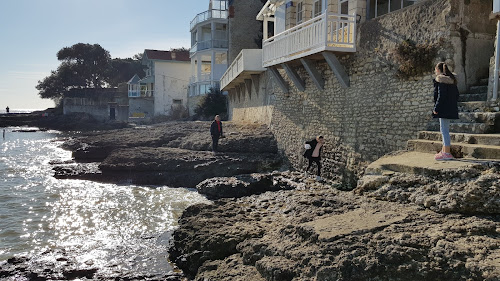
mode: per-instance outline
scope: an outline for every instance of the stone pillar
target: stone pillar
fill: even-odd
[[[228,64],[229,66],[238,55],[242,49],[257,49],[261,48],[263,36],[263,23],[255,18],[265,3],[259,0],[234,0],[232,4],[232,9],[234,9],[234,16],[228,19],[229,31],[229,37]]]
[[[296,9],[297,1],[288,1],[286,5],[286,11],[285,24],[285,28],[288,29],[293,28],[296,24]]]

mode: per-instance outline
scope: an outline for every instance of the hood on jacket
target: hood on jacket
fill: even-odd
[[[454,79],[448,76],[441,74],[436,77],[435,81],[439,83],[449,84],[453,84],[455,83]]]

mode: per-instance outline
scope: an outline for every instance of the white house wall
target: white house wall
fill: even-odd
[[[173,100],[182,100],[182,105],[187,107],[187,90],[191,73],[191,69],[190,62],[165,62],[155,61],[155,83],[154,106],[154,115],[169,115],[171,111],[173,103]]]

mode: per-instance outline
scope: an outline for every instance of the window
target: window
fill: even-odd
[[[381,16],[390,12],[392,12],[409,6],[413,4],[417,1],[415,0],[369,0],[368,5],[369,5],[368,10],[368,19],[373,18]]]
[[[303,12],[304,14],[303,6],[303,2],[299,2],[297,5],[297,24],[299,24],[303,22]]]
[[[340,2],[340,14],[348,15],[347,14],[349,13],[348,8],[348,0],[342,0],[338,1]]]
[[[320,15],[321,15],[322,11],[322,0],[316,0],[314,1],[313,12],[313,16],[316,17]]]
[[[181,105],[182,105],[182,99],[173,99],[173,105],[178,105],[176,106]]]

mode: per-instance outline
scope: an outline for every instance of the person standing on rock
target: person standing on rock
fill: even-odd
[[[305,172],[306,176],[312,166],[312,163],[315,162],[317,166],[317,173],[316,180],[321,180],[321,161],[320,163],[321,157],[322,148],[323,146],[325,141],[323,136],[319,136],[314,139],[305,143],[306,152],[302,155],[309,160],[308,166]]]
[[[444,62],[441,62],[436,65],[435,70],[436,77],[434,80],[434,99],[433,118],[439,118],[440,126],[443,142],[443,146],[441,151],[435,155],[435,160],[451,160],[455,158],[451,154],[451,140],[449,130],[451,119],[459,119],[458,112],[458,98],[459,94],[457,86],[457,79]]]
[[[220,120],[220,116],[218,115],[216,115],[213,122],[212,123],[210,129],[210,131],[212,139],[212,150],[213,152],[217,152],[218,150],[218,143],[220,138],[224,136],[223,135],[222,123]]]

